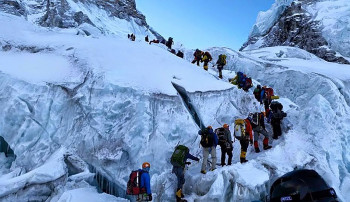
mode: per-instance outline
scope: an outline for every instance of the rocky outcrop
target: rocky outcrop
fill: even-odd
[[[268,31],[266,35],[262,36],[254,36],[250,37],[240,50],[243,50],[250,45],[257,43],[259,40],[263,40],[259,48],[277,46],[288,46],[297,47],[305,50],[325,60],[330,62],[334,62],[344,64],[350,64],[350,62],[343,57],[337,55],[336,51],[332,50],[329,45],[326,39],[322,36],[321,29],[322,23],[314,20],[312,20],[312,16],[304,9],[302,5],[310,2],[307,1],[302,1],[302,3],[298,2],[299,3],[294,2],[285,10],[279,19],[272,28]]]
[[[159,39],[162,41],[163,37],[152,29],[147,23],[144,15],[137,11],[135,0],[120,0],[116,1],[106,0],[75,0],[71,1],[63,0],[34,0],[30,2],[28,1],[4,0],[0,0],[0,11],[11,14],[27,17],[31,15],[36,17],[31,17],[31,19],[35,18],[35,23],[45,27],[72,28],[77,27],[85,23],[89,24],[98,28],[103,32],[107,32],[110,30],[102,30],[99,26],[95,25],[89,17],[92,14],[98,9],[103,10],[111,20],[117,18],[135,22],[139,26],[147,29]]]
[[[0,12],[3,12],[8,13],[13,15],[22,16],[26,14],[26,12],[24,6],[22,4],[15,0],[0,0]]]

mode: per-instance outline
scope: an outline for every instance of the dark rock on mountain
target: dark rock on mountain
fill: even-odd
[[[260,48],[266,47],[281,46],[288,46],[297,47],[305,50],[325,60],[330,62],[334,62],[344,64],[350,64],[350,62],[341,56],[337,56],[337,53],[329,47],[327,40],[322,36],[321,29],[322,24],[317,21],[313,21],[310,15],[307,11],[302,8],[302,4],[293,2],[284,12],[279,19],[275,24],[268,32],[265,36],[262,36],[263,42]],[[241,48],[240,50],[244,50],[248,46],[257,42],[262,37],[256,36],[251,36],[248,40]],[[307,4],[307,1],[302,2]]]

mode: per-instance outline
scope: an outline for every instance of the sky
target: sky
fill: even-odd
[[[228,47],[237,50],[241,47],[243,43],[247,41],[249,34],[259,12],[268,10],[275,0],[136,0],[137,9],[145,15],[147,23],[165,38],[173,37],[175,42],[180,42],[188,48],[196,49],[197,48],[203,49],[211,47]]]

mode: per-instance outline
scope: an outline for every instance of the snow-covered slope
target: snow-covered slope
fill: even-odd
[[[208,72],[166,51],[163,45],[152,45],[142,42],[131,42],[124,38],[109,36],[90,37],[76,34],[74,28],[52,30],[31,24],[22,18],[0,13],[0,23],[4,25],[0,33],[0,95],[0,135],[5,138],[16,155],[15,161],[0,154],[0,161],[9,166],[0,166],[0,201],[25,200],[74,201],[83,196],[95,201],[124,201],[126,184],[131,170],[138,169],[144,160],[151,163],[151,182],[154,201],[173,201],[176,182],[169,159],[174,147],[179,143],[189,146],[192,154],[202,156],[199,146],[198,128],[170,82],[175,82],[186,88],[192,103],[205,124],[216,128],[225,123],[232,125],[236,118],[245,118],[249,112],[261,111],[262,107],[255,99],[251,91],[245,92],[215,77],[216,71],[212,67]],[[224,72],[225,79],[234,75],[236,71],[243,71],[254,79],[254,84],[270,85],[280,97],[288,116],[283,122],[283,137],[271,142],[273,149],[256,154],[249,146],[247,157],[249,162],[243,165],[239,163],[240,146],[238,140],[234,144],[233,165],[215,170],[204,175],[200,174],[200,163],[193,163],[186,172],[185,194],[189,201],[248,201],[264,199],[274,179],[297,168],[310,168],[318,171],[336,191],[342,201],[350,200],[350,180],[349,123],[350,86],[348,65],[328,63],[301,49],[290,47],[274,47],[240,53],[224,48],[209,48],[215,61],[219,54],[225,53],[228,57],[228,63]],[[117,197],[96,192],[95,185]],[[185,51],[187,60],[192,60],[190,51]],[[221,155],[218,147],[217,156]],[[269,124],[266,129],[271,132]]]
[[[298,47],[308,51],[327,61],[345,64],[350,64],[348,57],[349,57],[350,37],[349,25],[350,15],[350,2],[346,0],[319,0],[314,1],[304,0],[300,1],[284,0],[276,0],[271,9],[265,12],[261,12],[258,17],[255,25],[254,25],[248,40],[240,50],[251,50],[263,47],[282,46],[289,46]]]

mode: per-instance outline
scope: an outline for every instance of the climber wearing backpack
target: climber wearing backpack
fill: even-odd
[[[171,38],[170,36],[167,42],[166,41],[166,45],[171,51],[172,48],[173,43],[174,44],[172,36]]]
[[[212,57],[210,53],[209,52],[205,52],[203,55],[202,60],[200,61],[204,62],[203,66],[204,70],[208,71],[208,64],[211,60],[212,62]]]
[[[216,63],[218,71],[219,71],[219,78],[221,79],[223,78],[222,73],[223,68],[226,64],[226,55],[222,54],[220,54]]]
[[[199,64],[202,59],[203,54],[204,54],[201,50],[197,49],[196,50],[193,55],[194,56],[194,60],[192,62],[193,64],[197,62],[197,66],[199,66]]]
[[[201,139],[200,143],[203,149],[203,160],[202,164],[201,171],[202,174],[206,174],[206,167],[208,159],[209,154],[210,152],[212,160],[211,164],[211,168],[210,170],[212,171],[216,169],[216,147],[218,144],[218,140],[217,136],[213,131],[212,127],[210,126],[207,127],[207,128],[198,131],[198,134],[201,135]]]
[[[236,85],[237,85],[239,89],[244,87],[246,83],[246,75],[241,72],[237,72],[235,77],[233,79],[229,80],[231,84]]]
[[[142,169],[136,170],[131,172],[128,183],[127,184],[127,194],[130,195],[138,195],[138,199],[136,200],[145,201],[152,201],[152,195],[150,183],[150,174],[149,176],[150,165],[147,161],[142,164]]]
[[[189,153],[189,148],[183,145],[177,145],[171,157],[171,163],[173,166],[172,173],[176,174],[177,180],[177,189],[175,194],[176,196],[177,201],[181,201],[181,198],[184,198],[182,191],[183,186],[185,182],[184,174],[185,170],[185,165],[188,164],[188,165],[192,163],[188,162],[187,163],[187,158],[195,161],[199,161],[199,158],[198,158],[194,156]]]
[[[234,133],[234,137],[240,141],[241,148],[240,161],[242,163],[243,163],[247,162],[246,157],[247,149],[250,142],[251,146],[253,143],[252,127],[249,120],[247,119],[236,119],[235,122]]]
[[[273,130],[273,139],[278,139],[278,137],[282,135],[281,124],[282,119],[288,115],[286,113],[282,111],[283,107],[284,106],[280,103],[276,101],[273,101],[270,105],[271,110],[270,111],[269,116],[268,116],[271,121],[271,125]]]
[[[230,130],[229,131],[229,126],[228,124],[224,124],[223,127],[219,128],[216,129],[215,132],[217,134],[218,138],[218,144],[220,145],[221,149],[221,166],[222,166],[226,165],[225,163],[226,153],[228,156],[228,163],[227,165],[231,165],[232,159],[233,143]]]
[[[265,114],[256,112],[256,113],[251,114],[248,116],[248,120],[249,120],[253,130],[254,134],[254,144],[255,152],[257,153],[261,152],[260,151],[258,143],[258,138],[260,133],[264,135],[263,145],[263,149],[266,150],[272,148],[272,146],[269,146],[268,143],[269,141],[268,134],[265,128],[264,117],[264,115]]]

